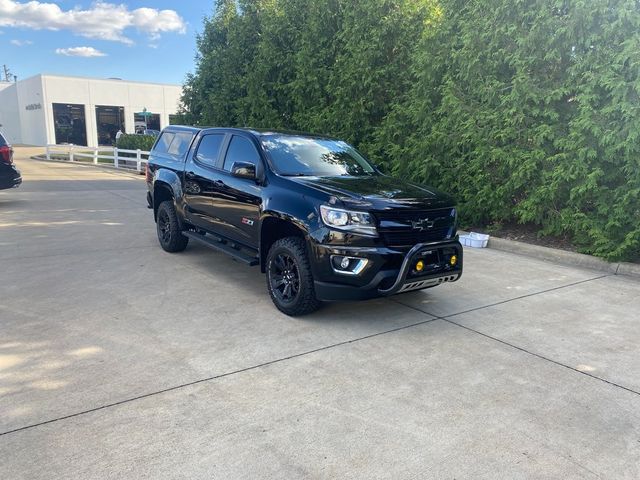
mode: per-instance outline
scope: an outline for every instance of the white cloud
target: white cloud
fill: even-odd
[[[92,47],[88,47],[83,47],[59,48],[55,50],[56,55],[57,54],[68,56],[87,57],[101,57],[106,56],[106,54]]]
[[[0,27],[22,27],[35,29],[62,30],[68,30],[75,34],[89,38],[97,38],[105,40],[117,41],[127,44],[134,43],[123,33],[128,29],[133,28],[148,35],[153,39],[157,39],[162,33],[169,32],[186,33],[186,22],[173,10],[161,10],[150,8],[140,8],[131,10],[124,4],[115,4],[99,1],[95,3],[88,9],[82,9],[78,7],[68,10],[63,10],[56,4],[36,1],[22,2],[11,0],[0,0]]]
[[[10,44],[17,46],[23,46],[32,45],[33,43],[32,41],[26,40],[23,41],[14,39],[10,41]]]

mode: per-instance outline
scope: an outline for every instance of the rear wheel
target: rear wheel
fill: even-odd
[[[163,202],[158,206],[157,217],[157,233],[160,245],[166,252],[179,252],[184,250],[188,243],[189,239],[181,234],[182,233],[173,201],[168,200]]]
[[[303,239],[296,237],[288,237],[275,242],[268,253],[266,273],[268,291],[274,304],[279,310],[288,315],[295,316],[311,313],[320,307],[321,302],[316,299],[312,274]]]

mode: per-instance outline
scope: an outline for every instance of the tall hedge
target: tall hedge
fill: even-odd
[[[183,112],[191,122],[202,124],[271,127],[318,131],[346,138],[378,162],[386,163],[395,174],[442,188],[458,196],[464,221],[471,225],[513,221],[538,224],[543,234],[569,234],[582,251],[614,260],[638,258],[640,250],[640,5],[634,0],[328,0],[220,0],[199,37],[195,72],[188,77],[183,94]]]

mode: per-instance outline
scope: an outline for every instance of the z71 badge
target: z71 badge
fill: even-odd
[[[246,225],[252,226],[254,225],[254,221],[248,218],[244,217],[242,217],[241,222]]]

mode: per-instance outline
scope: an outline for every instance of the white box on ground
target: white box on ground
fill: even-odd
[[[467,246],[475,248],[486,248],[490,236],[486,234],[482,234],[474,232],[470,232],[470,233],[459,236],[459,240],[463,246]]]

